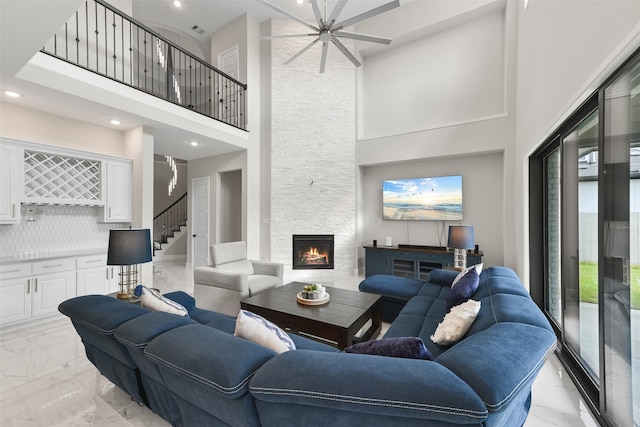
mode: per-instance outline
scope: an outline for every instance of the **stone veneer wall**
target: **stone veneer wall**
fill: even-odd
[[[271,94],[271,260],[285,264],[285,282],[293,280],[328,280],[353,274],[355,267],[355,214],[356,210],[355,167],[355,115],[356,69],[331,42],[325,73],[319,74],[322,46],[320,42],[289,65],[283,63],[314,39],[308,38],[277,39],[272,41]],[[335,234],[335,270],[292,270],[292,234]],[[283,19],[276,19],[271,22],[271,30],[273,35],[304,33],[302,26],[294,21]]]

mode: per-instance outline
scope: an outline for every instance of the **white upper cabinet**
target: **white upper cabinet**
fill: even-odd
[[[0,224],[12,224],[20,222],[21,204],[43,204],[93,206],[99,207],[98,222],[132,222],[132,200],[133,164],[131,160],[115,158],[56,147],[4,139],[0,141]]]
[[[132,179],[133,170],[131,161],[121,161],[107,160],[105,163],[105,172],[106,178],[104,182],[105,200],[103,211],[103,218],[104,222],[131,222],[132,218]]]
[[[20,214],[22,187],[22,176],[21,172],[23,151],[21,148],[2,144],[0,141],[0,224],[20,223]]]

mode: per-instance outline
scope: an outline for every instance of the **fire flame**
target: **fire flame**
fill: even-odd
[[[328,263],[329,255],[326,251],[321,251],[315,247],[311,247],[306,251],[302,252],[300,257],[300,261],[305,264],[324,264]]]

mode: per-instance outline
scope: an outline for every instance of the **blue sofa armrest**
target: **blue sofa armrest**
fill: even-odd
[[[490,412],[496,412],[507,406],[521,392],[530,393],[530,386],[548,356],[556,346],[556,337],[552,330],[528,324],[503,322],[493,325],[485,330],[467,337],[437,357],[436,361],[449,369],[476,391],[485,403]]]
[[[181,304],[189,313],[196,307],[196,303],[195,299],[186,293],[182,291],[174,291],[176,292],[165,293],[163,296],[170,299],[175,302]]]
[[[459,273],[460,272],[453,270],[435,269],[431,271],[430,270],[428,278],[428,282],[442,286],[450,287],[452,282]]]
[[[471,388],[445,367],[430,361],[344,353],[330,353],[301,350],[296,350],[281,354],[270,360],[256,372],[250,384],[250,391],[257,401],[261,421],[290,419],[294,425],[307,425],[318,408],[324,413],[339,413],[343,425],[357,425],[371,415],[385,416],[387,421],[397,419],[392,425],[402,425],[409,420],[435,420],[444,422],[480,425],[487,416],[487,410],[481,399]]]

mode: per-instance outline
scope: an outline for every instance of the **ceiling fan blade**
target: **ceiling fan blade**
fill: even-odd
[[[307,34],[299,34],[279,35],[263,36],[259,37],[259,40],[267,40],[283,38],[292,38],[301,37],[316,36],[319,34],[315,33],[309,33]]]
[[[345,7],[348,0],[339,0],[328,19],[327,20],[327,24],[329,25],[336,20],[343,9]]]
[[[323,44],[321,60],[319,73],[324,73],[327,58],[328,48],[328,42],[323,42]]]
[[[320,29],[324,29],[325,27],[325,23],[317,1],[318,0],[310,0],[313,12],[317,22]]]
[[[285,65],[289,64],[309,49],[316,43],[321,39],[319,37],[310,43],[300,51],[285,62]]]
[[[387,44],[387,45],[391,43],[392,39],[388,38],[369,35],[364,34],[360,33],[356,33],[341,31],[334,31],[332,34],[338,37],[341,37],[358,40],[378,43]]]
[[[300,23],[306,27],[310,28],[316,31],[319,31],[319,29],[312,25],[307,22],[301,18],[297,17],[297,16],[290,13],[285,10],[280,8],[269,2],[265,0],[255,0],[266,5],[277,11],[282,14]]]
[[[342,53],[358,68],[361,64],[358,60],[336,37],[332,35],[331,40]]]
[[[345,27],[348,27],[375,16],[400,6],[399,0],[395,0],[388,3],[353,17],[341,22],[334,27],[334,31],[339,30]],[[263,1],[265,0],[258,0]]]

